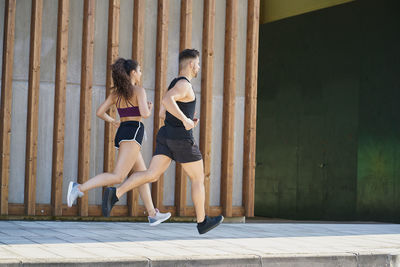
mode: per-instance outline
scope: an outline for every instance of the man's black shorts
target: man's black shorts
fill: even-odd
[[[165,155],[169,157],[177,162],[182,163],[194,162],[202,159],[202,156],[198,147],[195,143],[193,139],[170,139],[166,138],[164,134],[159,131],[156,138],[156,147],[154,155],[158,155],[160,154]]]

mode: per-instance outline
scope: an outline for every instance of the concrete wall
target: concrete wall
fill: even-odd
[[[29,58],[29,45],[31,0],[17,1],[12,114],[11,157],[11,165],[9,203],[24,203],[24,197],[26,126],[27,89]],[[37,203],[50,204],[51,188],[52,149],[54,109],[54,92],[56,40],[57,34],[57,1],[44,0],[41,58],[41,73],[39,115],[38,159],[37,172]],[[83,1],[70,1],[66,106],[64,168],[63,202],[66,203],[66,192],[69,181],[77,179],[78,161],[79,117],[80,85],[83,7]],[[96,0],[92,112],[92,121],[90,175],[93,176],[103,171],[103,158],[104,122],[95,116],[95,110],[105,98],[108,13],[108,0]],[[220,181],[222,119],[225,16],[225,1],[216,1],[215,57],[213,89],[213,130],[210,205],[219,205]],[[238,37],[236,102],[235,119],[235,167],[233,205],[242,206],[242,181],[244,104],[247,7],[247,1],[239,1],[238,20],[239,28]],[[144,59],[141,63],[143,72],[143,84],[150,100],[154,100],[157,20],[157,0],[146,1],[144,40],[145,44]],[[168,64],[167,81],[172,80],[178,73],[179,36],[180,24],[180,0],[170,0],[168,43]],[[120,27],[120,56],[127,58],[131,57],[132,41],[133,0],[125,0],[121,2]],[[192,46],[201,51],[203,22],[203,0],[195,0],[193,4],[193,23]],[[175,164],[171,164],[165,176],[164,205],[174,205]],[[146,127],[147,139],[143,146],[142,150],[146,165],[151,160],[152,152],[153,116],[143,121]],[[201,73],[193,82],[198,102],[196,109],[200,115],[201,83]],[[101,204],[101,189],[94,189],[89,194],[89,204]],[[3,18],[4,10],[4,1],[0,1],[0,17]],[[3,42],[3,26],[0,26],[0,46]],[[193,204],[190,197],[190,182],[188,188],[188,206]],[[198,143],[200,127],[193,132]],[[120,203],[126,204],[126,197]]]
[[[376,218],[383,220],[400,222],[400,107],[399,103],[400,95],[400,55],[399,51],[400,39],[398,28],[399,22],[398,12],[400,5],[397,1],[385,1],[377,6],[373,1],[368,1],[362,5],[364,10],[360,15],[361,35],[364,45],[360,45],[360,88],[359,105],[359,127],[357,179],[357,212],[359,217],[368,220]],[[378,19],[371,20],[372,16]]]
[[[397,26],[399,21],[396,12],[400,6],[397,2],[386,0],[378,4],[374,1],[358,1],[260,26],[260,36],[257,139],[256,195],[255,215],[302,219],[371,220],[399,220],[400,181],[398,156],[400,152],[399,139],[400,133],[399,84],[400,57],[398,51],[400,43]]]

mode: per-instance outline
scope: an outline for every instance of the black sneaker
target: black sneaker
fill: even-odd
[[[223,222],[224,218],[222,215],[218,215],[220,216],[212,217],[205,216],[205,218],[203,222],[197,224],[197,227],[199,234],[203,234],[211,230],[216,227]]]
[[[119,200],[116,195],[116,188],[114,187],[107,187],[105,190],[102,200],[102,210],[103,216],[108,217],[109,217],[113,206],[115,205],[115,203],[119,201]]]

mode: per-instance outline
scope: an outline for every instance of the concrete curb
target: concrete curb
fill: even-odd
[[[283,267],[318,267],[322,266],[327,267],[345,266],[354,267],[400,267],[400,255],[388,254],[367,254],[345,253],[343,254],[296,254],[286,255],[282,254],[250,255],[224,256],[215,256],[206,258],[198,256],[188,257],[163,257],[150,259],[143,257],[128,258],[96,259],[46,259],[40,260],[36,259],[12,260],[0,260],[0,266],[14,267],[17,266],[54,266],[58,267],[67,266],[92,266],[107,267],[111,266],[158,267],[209,266],[220,266],[239,267],[244,266]]]

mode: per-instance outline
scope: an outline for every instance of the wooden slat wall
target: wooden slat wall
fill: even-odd
[[[181,0],[180,29],[180,51],[191,47],[192,31],[192,0]],[[187,175],[184,171],[180,163],[176,163],[175,188],[175,204],[177,208],[177,216],[185,216],[185,211],[187,200],[186,201],[187,181]]]
[[[258,48],[259,26],[259,16],[260,0],[248,0],[247,29],[246,65],[245,98],[245,111],[244,134],[243,184],[243,201],[245,209],[245,216],[250,217],[254,217],[254,205],[255,169],[256,132],[257,100],[257,84],[258,62]]]
[[[27,215],[35,215],[36,199],[36,180],[37,158],[37,146],[38,124],[39,97],[40,75],[40,57],[41,43],[42,21],[42,14],[43,0],[33,0],[32,3],[31,22],[30,45],[29,79],[28,82],[28,101],[26,146],[25,179],[25,196],[24,200]]]
[[[107,56],[106,79],[106,98],[110,95],[113,85],[111,68],[111,64],[118,58],[119,52],[119,29],[120,7],[120,0],[109,0],[108,25],[108,35]],[[104,153],[103,168],[104,172],[112,172],[114,167],[115,157],[114,139],[115,133],[115,128],[112,124],[105,122],[104,149]],[[110,109],[109,114],[110,116],[115,118],[116,114],[116,109]]]
[[[144,55],[144,28],[145,6],[145,0],[134,0],[133,21],[132,51],[132,58],[138,61],[140,66],[143,71]],[[129,208],[128,208],[130,216],[139,216],[139,192],[137,188],[129,192],[128,193],[128,204]],[[141,87],[143,84],[143,77],[144,73],[142,73],[142,77],[139,84]]]
[[[89,177],[90,149],[91,117],[92,89],[93,60],[94,40],[95,4],[95,0],[85,0],[84,3],[83,17],[82,50],[81,75],[80,113],[79,132],[79,142],[78,165],[78,182],[83,183],[87,181]],[[78,199],[78,212],[80,216],[88,216],[88,194],[85,194],[83,197]]]
[[[47,204],[36,204],[36,211],[35,216],[51,216],[51,205]],[[24,216],[24,211],[25,209],[23,204],[13,204],[9,203],[9,215]],[[123,205],[116,205],[113,209],[113,216],[119,216],[126,217],[128,213],[128,207]],[[88,216],[102,216],[101,205],[89,205],[88,211]],[[62,211],[63,216],[76,216],[77,212],[77,207],[75,206],[69,208],[65,203],[62,207],[63,213]],[[243,216],[244,212],[244,208],[241,206],[234,206],[232,209],[232,216],[236,217]],[[209,216],[216,216],[221,214],[222,208],[218,206],[212,206],[209,210]],[[164,206],[165,211],[171,212],[172,216],[177,216],[176,210],[174,206]],[[186,208],[187,216],[191,217],[195,217],[195,210],[193,206]],[[144,214],[145,210],[144,206],[140,206],[139,209],[140,214]],[[142,215],[138,217],[144,217]]]
[[[0,114],[0,178],[1,185],[0,190],[0,215],[8,215],[8,189],[10,169],[10,149],[11,127],[12,90],[13,63],[14,57],[15,18],[16,6],[16,0],[6,0],[5,5],[4,28],[3,46],[2,69],[1,99]]]
[[[10,215],[101,216],[101,207],[96,205],[88,205],[88,194],[78,200],[78,207],[68,208],[62,202],[62,188],[64,152],[65,110],[67,74],[69,0],[59,0],[58,16],[54,117],[52,183],[51,204],[36,204],[36,171],[40,66],[41,31],[43,0],[32,0],[29,82],[26,160],[25,204],[8,204],[9,166],[11,119],[12,87],[12,78],[14,45],[16,0],[6,0],[5,9],[1,103],[0,148],[1,156],[0,166],[1,172],[0,215]],[[237,0],[226,0],[226,22],[225,39],[223,133],[221,177],[221,206],[209,206],[210,184],[212,121],[214,40],[215,22],[215,0],[204,0],[202,54],[200,149],[203,154],[204,164],[207,214],[213,216],[222,212],[225,216],[254,216],[254,184],[256,131],[258,31],[260,0],[248,0],[247,28],[244,143],[243,178],[243,207],[232,207],[235,102],[236,80],[237,4]],[[95,7],[95,0],[85,0],[83,15],[81,88],[78,166],[78,182],[83,183],[89,178],[92,87]],[[162,98],[166,89],[168,41],[169,0],[158,0],[156,62],[153,145],[155,149],[155,136],[162,123],[158,115]],[[176,216],[195,216],[194,207],[186,207],[187,177],[177,163],[176,176],[175,201],[176,206],[163,206],[163,178],[152,185],[152,195],[155,206]],[[120,0],[109,0],[109,8],[106,93],[108,97],[112,84],[110,66],[118,56]],[[142,67],[144,56],[144,30],[145,0],[135,0],[132,48],[132,56]],[[191,48],[192,26],[192,0],[181,0],[180,49]],[[127,206],[118,206],[113,214],[117,216],[138,216],[146,210],[138,204],[138,190],[129,195]],[[112,142],[115,130],[106,123],[104,171],[113,171],[115,151]]]
[[[167,59],[168,53],[168,31],[169,9],[169,0],[158,0],[157,29],[156,59],[156,70],[155,85],[154,108],[154,118],[153,141],[153,149],[155,149],[156,134],[162,123],[161,119],[159,117],[159,112],[162,98],[166,90]],[[162,208],[163,204],[163,174],[156,183],[152,183],[152,196],[154,205],[160,209]]]
[[[237,51],[236,47],[237,35],[237,0],[226,0],[226,14],[225,37],[224,79],[223,119],[222,142],[222,155],[221,178],[221,202],[223,209],[223,214],[228,217],[232,217],[232,201],[233,181],[234,147],[234,125],[235,113],[236,81],[236,61]]]
[[[54,116],[53,143],[52,181],[51,203],[52,205],[52,215],[57,216],[62,215],[62,195],[64,151],[65,112],[66,104],[66,88],[67,70],[68,48],[68,33],[69,11],[69,0],[59,0],[58,7],[57,45],[56,52],[56,62],[55,85]]]
[[[200,150],[202,154],[204,162],[205,184],[205,208],[207,215],[209,212],[210,186],[211,160],[211,151],[212,129],[212,110],[213,92],[212,88],[213,84],[213,72],[214,50],[215,13],[215,0],[204,0],[203,30],[202,51],[201,101],[201,109],[200,140]]]

